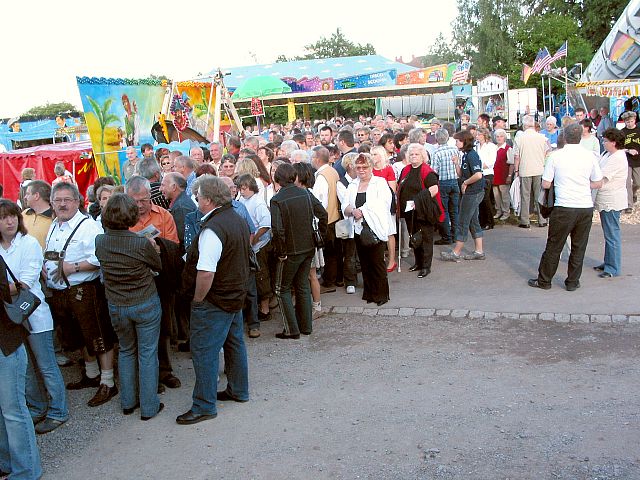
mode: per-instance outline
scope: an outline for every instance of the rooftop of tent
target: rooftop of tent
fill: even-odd
[[[416,68],[402,63],[393,61],[379,55],[362,56],[300,60],[294,61],[226,68],[221,69],[226,75],[224,81],[226,86],[231,89],[237,88],[248,79],[257,76],[271,75],[280,78],[290,77],[295,78],[309,77],[332,78],[336,79],[356,75],[360,75],[394,69],[399,73],[403,73],[416,70]],[[213,69],[205,78],[209,78],[217,73],[218,69]]]

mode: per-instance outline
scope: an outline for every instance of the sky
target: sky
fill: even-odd
[[[423,0],[406,0],[398,4],[382,2],[276,2],[249,0],[240,2],[143,0],[78,1],[21,0],[8,2],[2,6],[2,33],[5,53],[0,83],[0,118],[16,116],[37,105],[67,101],[81,108],[75,76],[143,78],[150,74],[165,75],[174,80],[188,80],[219,67],[234,67],[274,62],[280,53],[289,57],[305,53],[304,46],[330,35],[340,27],[347,39],[360,44],[372,43],[378,54],[393,60],[401,55],[408,62],[412,57],[424,55],[439,33],[450,34],[450,26],[457,13],[456,0],[440,0],[436,8]]]

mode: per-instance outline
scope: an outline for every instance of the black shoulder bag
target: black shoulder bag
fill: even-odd
[[[7,264],[6,266],[6,270],[13,280],[17,290],[17,294],[12,295],[12,301],[10,302],[4,301],[5,311],[13,323],[24,326],[27,330],[31,330],[28,320],[29,316],[36,310],[41,303],[40,299],[36,296],[28,289],[24,288]]]

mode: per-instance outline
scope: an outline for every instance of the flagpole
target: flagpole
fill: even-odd
[[[548,74],[548,83],[549,101],[549,110],[551,116],[553,113],[552,101],[551,92],[551,76],[552,75]]]
[[[542,102],[543,109],[542,114],[543,112],[543,117],[546,117],[545,112],[546,107],[545,92],[545,84],[543,75],[541,75],[542,91],[542,96],[543,104]]]
[[[565,97],[567,101],[567,115],[570,111],[570,103],[568,93],[568,76],[567,67],[568,45],[568,39],[566,42],[567,47],[566,48],[566,53],[564,57],[565,61],[565,92]]]

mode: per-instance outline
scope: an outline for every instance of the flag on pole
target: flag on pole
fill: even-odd
[[[561,47],[558,50],[551,58],[551,62],[549,63],[552,63],[559,59],[567,56],[567,41],[565,41]]]
[[[543,51],[541,48],[538,52],[536,57],[532,65],[532,68],[531,73],[537,73],[541,70],[538,69],[541,59],[542,61],[543,55]]]
[[[468,60],[464,60],[464,61],[458,64],[455,71],[453,73],[451,79],[451,84],[459,84],[464,83],[467,81],[470,70],[470,63]]]
[[[522,74],[521,75],[521,79],[524,83],[526,85],[531,74],[532,68],[526,64],[523,64]]]
[[[547,48],[545,47],[542,51],[541,49],[542,54],[537,66],[533,69],[533,73],[539,73],[545,70],[552,62],[552,57],[549,52]]]

